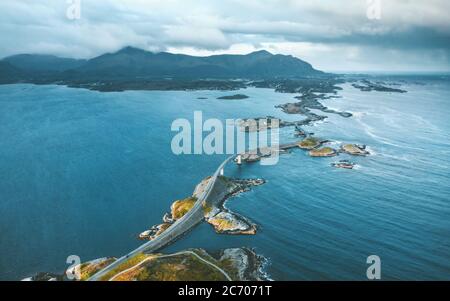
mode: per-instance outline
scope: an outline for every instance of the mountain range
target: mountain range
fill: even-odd
[[[311,77],[323,75],[324,73],[313,68],[309,63],[289,55],[272,54],[264,50],[255,52],[245,55],[217,55],[201,57],[163,52],[155,53],[132,47],[126,47],[116,52],[104,54],[88,60],[64,58],[48,55],[21,54],[7,57],[0,61],[0,83],[31,82],[45,83],[56,82],[131,82],[151,80],[172,79],[196,80],[201,79],[280,79]]]

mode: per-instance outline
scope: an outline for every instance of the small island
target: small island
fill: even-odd
[[[357,89],[364,92],[368,92],[375,91],[382,92],[401,93],[405,93],[408,91],[402,89],[387,87],[387,84],[383,82],[373,82],[366,79],[364,79],[359,82],[361,83],[353,83],[352,86]]]
[[[256,234],[257,226],[248,219],[225,208],[224,204],[229,198],[251,189],[251,187],[261,185],[266,182],[262,179],[233,179],[221,176],[216,180],[216,197],[207,203],[203,203],[205,221],[212,225],[217,233],[222,234]],[[196,187],[192,196],[184,199],[175,201],[171,206],[171,211],[163,216],[163,223],[154,226],[138,235],[141,240],[153,240],[167,229],[176,221],[184,216],[188,212],[189,212],[197,201],[199,195],[202,194],[207,185],[209,177],[201,181]]]
[[[320,146],[321,146],[323,142],[319,139],[314,137],[307,137],[299,143],[298,144],[299,148],[307,150],[311,150]]]
[[[324,148],[312,149],[309,153],[309,155],[312,157],[332,157],[337,155],[337,154],[336,150],[330,147],[322,147]]]
[[[341,146],[341,151],[348,154],[358,156],[366,156],[370,154],[366,149],[366,145],[350,144],[345,144]]]
[[[234,94],[236,95],[232,95],[219,97],[216,99],[225,100],[238,100],[245,99],[249,98],[249,96],[242,94]]]

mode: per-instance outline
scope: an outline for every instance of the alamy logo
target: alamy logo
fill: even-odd
[[[367,7],[366,14],[368,19],[373,20],[380,20],[381,18],[381,0],[367,0]]]
[[[370,255],[367,259],[366,263],[371,265],[367,268],[366,275],[369,280],[380,280],[381,278],[381,260],[379,256],[375,255]]]
[[[70,280],[80,280],[81,278],[81,270],[80,272],[81,266],[81,260],[79,256],[75,255],[71,255],[67,257],[66,262],[66,263],[70,265],[66,271],[66,277]]]
[[[204,154],[210,155],[217,154],[239,155],[254,159],[260,160],[262,165],[274,165],[278,163],[279,155],[279,119],[266,118],[250,119],[226,119],[225,124],[220,119],[209,119],[203,120],[203,115],[202,111],[194,111],[193,127],[189,120],[180,118],[173,121],[171,126],[171,130],[176,133],[171,142],[171,148],[173,153],[177,155]]]
[[[66,11],[66,17],[70,20],[79,20],[81,17],[81,0],[67,0],[67,4],[69,5]]]

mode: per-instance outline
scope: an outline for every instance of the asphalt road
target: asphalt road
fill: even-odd
[[[188,231],[193,227],[202,221],[204,217],[203,204],[210,196],[220,172],[230,160],[231,160],[235,157],[231,156],[222,162],[208,182],[207,186],[199,197],[191,210],[173,224],[160,235],[153,240],[146,243],[115,261],[89,278],[88,281],[98,281],[106,274],[128,260],[130,258],[139,253],[145,252],[147,253],[154,252],[171,243],[177,238]]]

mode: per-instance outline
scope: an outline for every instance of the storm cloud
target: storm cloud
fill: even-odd
[[[246,53],[256,50],[265,49],[275,53],[290,54],[308,61],[318,68],[327,71],[450,71],[450,2],[446,0],[418,1],[398,0],[380,0],[380,19],[368,18],[367,11],[369,7],[377,4],[377,0],[304,1],[300,0],[248,0],[244,1],[230,0],[146,0],[80,0],[81,15],[79,19],[68,18],[66,10],[78,0],[19,1],[1,0],[0,5],[0,57],[21,53],[40,53],[79,58],[89,58],[107,52],[115,51],[125,46],[133,46],[152,51],[166,51],[199,55],[226,53]]]

